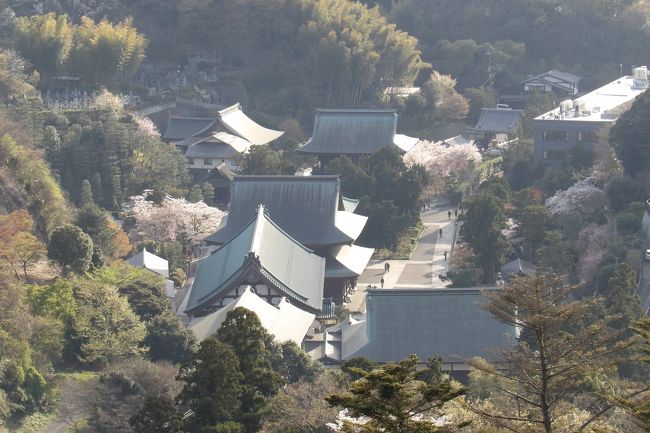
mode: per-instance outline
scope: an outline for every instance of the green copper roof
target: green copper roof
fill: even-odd
[[[240,276],[244,264],[249,254],[259,258],[260,272],[270,280],[276,287],[288,297],[315,310],[320,310],[322,303],[325,260],[300,244],[277,226],[264,211],[264,206],[259,206],[256,216],[231,239],[220,248],[199,263],[196,276],[189,297],[187,311],[201,306],[224,290]]]

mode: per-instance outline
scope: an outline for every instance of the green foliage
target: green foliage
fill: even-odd
[[[268,146],[251,146],[250,151],[241,156],[241,174],[270,175],[277,175],[282,174],[282,164],[279,153],[273,150]]]
[[[45,285],[34,285],[29,287],[28,294],[29,303],[34,314],[46,317],[50,317],[58,319],[69,324],[76,314],[77,306],[73,290],[73,285],[69,280],[62,278],[57,278],[53,283]]]
[[[611,324],[619,329],[626,329],[643,316],[640,300],[636,292],[637,288],[637,280],[636,273],[632,267],[626,263],[622,263],[617,266],[614,273],[608,282],[608,295],[605,301],[605,306],[610,314],[618,314],[622,316]]]
[[[188,201],[193,203],[198,202],[203,200],[203,195],[202,190],[200,186],[195,184],[196,185],[193,185],[189,192],[187,196]]]
[[[257,432],[261,424],[263,410],[267,400],[277,392],[281,381],[279,375],[273,371],[266,345],[272,338],[268,333],[254,313],[239,306],[228,313],[225,320],[217,332],[217,338],[222,342],[231,346],[238,360],[240,369],[243,375],[241,382],[241,417],[237,420],[242,423],[247,433],[253,433]]]
[[[207,204],[211,206],[214,206],[215,202],[214,203],[214,198],[215,190],[213,186],[209,182],[205,182],[201,184],[201,189],[203,201]]]
[[[81,186],[81,190],[80,205],[83,207],[94,205],[93,193],[91,183],[87,179],[83,179]]]
[[[52,174],[47,164],[36,151],[18,143],[9,135],[4,135],[0,140],[0,164],[10,169],[11,175],[27,193],[29,201],[28,206],[31,213],[35,215],[39,227],[48,234],[57,227],[69,221],[69,212],[65,198],[61,189]]]
[[[114,255],[115,249],[113,242],[117,232],[109,226],[109,216],[103,211],[93,204],[89,204],[78,210],[75,223],[79,227],[87,234],[91,237],[94,246],[98,248],[104,256],[110,257]]]
[[[379,366],[380,364],[365,357],[354,357],[349,359],[342,362],[341,367],[341,371],[345,374],[352,380],[359,380],[362,376],[359,370],[366,372],[370,372]]]
[[[77,313],[74,319],[73,327],[76,339],[80,342],[80,360],[88,364],[106,365],[112,361],[139,356],[147,351],[141,345],[146,333],[145,325],[141,323],[136,314],[132,312],[126,299],[120,296],[116,288],[108,284],[91,281],[82,281],[83,287],[79,289],[77,296]]]
[[[299,381],[304,381],[313,382],[319,374],[323,373],[323,369],[319,362],[314,361],[295,343],[291,341],[287,341],[279,344],[274,342],[274,350],[271,359],[273,370],[281,376],[285,383],[295,383]]]
[[[93,252],[93,240],[78,227],[74,225],[68,224],[55,229],[52,233],[48,250],[48,257],[57,262],[61,266],[64,276],[71,271],[77,273],[82,273],[88,270],[90,266]]]
[[[633,179],[629,177],[616,177],[607,182],[606,189],[609,207],[613,212],[619,212],[625,210],[630,203],[643,200],[643,191]]]
[[[125,296],[132,310],[144,321],[148,321],[155,317],[171,311],[171,306],[164,290],[164,279],[160,276],[146,269],[134,267],[121,262],[115,262],[110,267],[94,272],[91,276],[92,279],[100,283],[109,284],[117,289],[120,295]]]
[[[169,311],[152,318],[146,324],[147,334],[143,342],[149,349],[148,353],[149,357],[152,361],[168,361],[176,364],[185,362],[195,350],[196,340],[193,333],[189,329],[182,325],[176,315]]]
[[[89,83],[117,86],[122,81],[116,81],[116,77],[132,78],[144,57],[147,41],[132,25],[132,20],[126,19],[115,26],[106,20],[96,23],[88,17],[82,17],[80,25],[70,23],[67,15],[58,15],[49,13],[44,15],[37,15],[17,18],[15,30],[15,45],[22,55],[32,62],[46,77],[72,72],[83,77]]]
[[[650,145],[647,119],[650,112],[650,92],[646,91],[635,99],[630,109],[621,115],[610,131],[610,142],[614,148],[618,157],[622,163],[627,175],[634,177],[647,170],[650,163]]]
[[[129,422],[135,433],[155,433],[165,431],[176,433],[181,431],[182,427],[182,417],[177,408],[172,400],[164,396],[151,395],[146,398],[138,413],[133,416]]]
[[[545,238],[545,234],[551,225],[552,221],[551,214],[545,206],[541,205],[530,205],[523,209],[519,216],[520,230],[525,242],[525,247],[529,257],[534,259],[539,248],[543,245]]]
[[[219,431],[238,417],[241,410],[241,400],[243,393],[241,383],[244,378],[240,368],[238,358],[231,347],[211,336],[201,343],[197,352],[180,369],[178,379],[186,383],[178,399],[190,407],[195,414],[187,419],[185,427],[187,431],[205,432],[212,431]]]
[[[325,399],[330,405],[342,407],[350,411],[350,415],[355,417],[364,416],[369,418],[369,422],[359,425],[343,425],[343,432],[377,433],[385,431],[429,433],[446,431],[427,418],[430,416],[440,416],[444,404],[464,394],[467,390],[448,377],[431,371],[433,364],[424,370],[417,370],[418,358],[413,355],[397,363],[388,363],[369,371],[358,369],[354,370],[361,377],[350,385],[349,391],[330,396]]]
[[[634,202],[629,204],[628,208],[623,212],[618,213],[616,216],[616,228],[623,234],[632,235],[636,235],[640,232],[642,220],[646,207],[644,203],[638,202]]]
[[[464,222],[461,228],[461,236],[469,245],[476,256],[477,264],[483,269],[485,281],[490,284],[495,281],[496,266],[500,265],[507,248],[507,243],[502,233],[506,226],[506,218],[503,203],[500,198],[488,191],[481,191],[475,196],[470,199],[465,207],[466,211],[461,218]]]
[[[81,202],[81,184],[84,179],[92,179],[91,184],[95,203],[100,207],[116,209],[120,207],[125,196],[139,194],[145,189],[151,189],[160,194],[175,193],[184,188],[189,179],[186,159],[172,145],[162,142],[158,138],[140,130],[133,117],[119,108],[101,104],[81,114],[77,112],[67,112],[70,125],[65,127],[65,134],[61,130],[62,142],[58,154],[48,154],[49,163],[60,165],[61,181],[62,185],[76,202]]]
[[[571,270],[573,261],[571,256],[570,245],[564,238],[563,233],[559,230],[550,230],[545,233],[545,244],[539,251],[539,261],[542,268],[549,273],[566,274]]]

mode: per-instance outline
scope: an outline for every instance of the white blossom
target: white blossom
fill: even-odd
[[[145,135],[160,138],[160,133],[157,128],[155,124],[147,117],[142,117],[134,114],[134,120],[138,127],[138,131]]]
[[[435,177],[445,178],[454,173],[459,178],[465,177],[473,168],[477,164],[481,162],[481,155],[476,146],[471,143],[448,147],[441,144],[441,142],[420,141],[408,152],[403,157],[404,163],[408,166],[415,164],[422,164],[428,172],[432,173]]]
[[[604,191],[596,186],[596,178],[589,177],[577,182],[566,190],[557,192],[555,195],[546,200],[546,206],[553,215],[587,214],[603,207],[605,203],[605,195]]]
[[[194,203],[188,202],[183,198],[174,198],[167,195],[159,206],[148,199],[152,194],[152,190],[145,190],[143,194],[130,197],[130,203],[124,208],[136,221],[136,231],[131,235],[143,237],[148,240],[154,240],[159,242],[174,241],[179,238],[183,238],[194,244],[200,243],[203,239],[217,230],[225,213],[218,209],[207,205],[202,201]]]

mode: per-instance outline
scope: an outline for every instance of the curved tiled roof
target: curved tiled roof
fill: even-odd
[[[365,217],[345,218],[347,212],[339,210],[340,181],[337,175],[331,176],[235,176],[231,184],[230,207],[226,225],[205,240],[209,243],[223,244],[235,235],[253,217],[258,206],[263,204],[274,222],[291,236],[303,245],[314,246],[349,244],[354,241],[365,224]]]

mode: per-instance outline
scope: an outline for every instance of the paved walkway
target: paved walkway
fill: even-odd
[[[409,260],[389,260],[391,270],[384,274],[384,266],[387,261],[371,261],[362,275],[358,278],[356,290],[347,306],[350,311],[357,312],[365,312],[365,290],[368,285],[381,287],[380,280],[384,278],[384,288],[442,288],[446,286],[437,276],[446,273],[449,265],[444,256],[446,250],[448,260],[451,256],[452,246],[456,239],[458,230],[458,225],[453,214],[454,209],[446,200],[439,198],[433,198],[430,209],[424,210],[421,214],[421,220],[425,227],[418,239],[418,243]],[[450,209],[452,213],[451,218],[447,217]],[[438,232],[442,228],[442,237]]]

